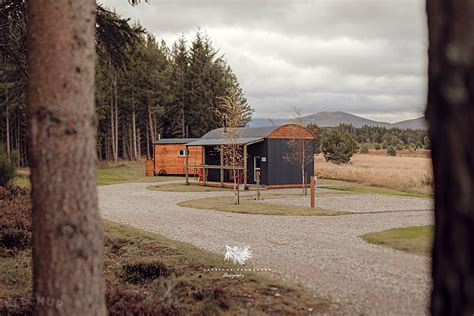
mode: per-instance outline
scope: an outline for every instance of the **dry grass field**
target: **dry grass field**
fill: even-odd
[[[355,154],[352,158],[350,164],[338,165],[326,161],[322,155],[315,156],[315,174],[319,177],[333,179],[352,181],[368,185],[385,187],[399,190],[423,193],[432,193],[433,189],[432,185],[433,181],[431,160],[428,153],[417,153],[417,157],[402,156],[391,156],[375,154],[371,153],[367,154]],[[377,152],[386,152],[381,150]]]
[[[415,151],[407,150],[397,150],[397,157],[412,157],[427,158],[431,158],[431,151],[429,150],[423,149],[419,149]],[[383,156],[387,156],[386,150],[384,149],[377,150],[375,149],[369,149],[369,155]]]

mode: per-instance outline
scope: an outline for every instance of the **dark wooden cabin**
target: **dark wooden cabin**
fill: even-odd
[[[187,143],[195,141],[200,139],[194,138],[187,138],[183,139],[161,139],[154,142],[154,154],[153,165],[154,175],[185,175],[186,147]],[[202,165],[202,148],[199,146],[194,146],[189,148],[188,162],[194,165]],[[198,170],[190,169],[188,174],[193,174],[198,172]]]
[[[244,154],[247,158],[241,168],[240,182],[246,187],[257,184],[256,173],[260,171],[260,184],[265,187],[297,187],[302,186],[302,177],[301,168],[286,161],[283,157],[291,151],[288,142],[292,139],[302,139],[310,150],[311,158],[314,153],[314,134],[309,130],[294,123],[280,126],[249,128],[240,128],[237,143],[243,146]],[[195,167],[204,169],[202,182],[207,185],[222,185],[233,182],[231,168],[223,166],[219,146],[227,143],[223,129],[217,129],[209,132],[199,139],[185,144],[190,151],[194,148],[202,148],[201,152],[203,157],[201,166],[195,166],[190,155],[188,160],[189,174]],[[305,165],[306,183],[310,183],[310,178],[313,174],[313,157]]]

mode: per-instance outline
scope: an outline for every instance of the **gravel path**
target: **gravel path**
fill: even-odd
[[[350,194],[340,195],[334,194],[326,195],[326,190],[322,195],[318,196],[318,192],[316,192],[316,199],[315,204],[318,208],[334,210],[338,210],[356,213],[390,212],[399,211],[407,211],[430,210],[434,208],[432,199],[425,199],[387,195],[365,194]],[[263,200],[266,202],[296,206],[306,206],[310,205],[309,196],[303,197],[293,197],[274,198]]]
[[[376,195],[344,194],[324,197],[333,199],[324,203],[337,203],[341,208],[354,207],[375,212],[331,217],[271,216],[230,213],[185,208],[175,205],[181,201],[200,197],[232,194],[228,192],[186,193],[151,191],[145,189],[146,183],[102,186],[98,188],[100,208],[105,218],[161,234],[172,239],[190,243],[208,250],[223,253],[225,245],[250,245],[254,256],[250,261],[254,267],[269,268],[285,280],[301,283],[322,297],[327,297],[340,306],[333,309],[334,313],[379,315],[392,314],[415,315],[426,314],[429,290],[429,259],[367,243],[358,237],[366,233],[398,227],[432,224],[432,211],[419,210],[431,206],[430,200]],[[387,208],[394,210],[418,210],[408,212],[382,212]],[[323,195],[317,201],[323,204]],[[378,200],[381,206],[377,207]]]

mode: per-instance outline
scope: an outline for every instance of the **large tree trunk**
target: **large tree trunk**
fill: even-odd
[[[181,109],[182,123],[181,121],[182,129],[182,138],[186,138],[187,137],[186,128],[185,116],[184,107]]]
[[[133,104],[132,119],[132,127],[133,151],[133,159],[136,160],[137,160],[138,155],[137,146],[137,136],[136,121],[136,117],[134,105]],[[133,100],[133,96],[132,95],[132,100]],[[135,101],[131,101],[133,102]]]
[[[156,112],[154,113],[153,114],[153,121],[154,133],[154,137],[158,139],[160,139],[160,136],[158,132],[158,116]]]
[[[152,148],[154,145],[155,139],[153,123],[152,117],[151,100],[148,99],[147,101],[147,105],[148,125],[148,131],[149,137],[151,144]],[[150,146],[147,138],[147,159],[151,159],[150,148]]]
[[[17,163],[20,163],[21,159],[22,152],[21,147],[21,132],[20,117],[20,113],[17,107],[17,111],[16,126],[16,144],[15,148],[17,151],[20,161]]]
[[[435,233],[432,265],[433,289],[432,293],[431,310],[433,315],[472,315],[474,310],[474,148],[472,141],[474,122],[474,2],[470,0],[427,0],[427,6],[429,33],[429,85],[427,115],[431,140],[435,185]]]
[[[119,135],[118,128],[119,124],[118,103],[117,82],[117,75],[115,71],[114,78],[114,102],[115,108],[114,112],[115,116],[115,121],[114,125],[115,129],[115,147],[114,158],[115,162],[117,162],[119,157],[118,153],[119,141]]]
[[[151,100],[148,99],[147,102],[147,108],[148,122],[150,139],[152,144],[154,143],[155,139],[153,123],[152,117]]]
[[[117,162],[116,151],[115,132],[115,120],[114,107],[113,96],[111,99],[110,105],[111,127],[111,147],[112,155],[114,162]]]
[[[123,160],[127,160],[128,159],[128,155],[126,145],[127,147],[126,131],[125,124],[123,124],[122,127],[122,158]]]
[[[95,157],[96,135],[94,100],[94,64],[95,0],[55,1],[29,1],[28,16],[28,69],[29,73],[27,95],[29,111],[30,144],[32,165],[33,237],[33,289],[37,302],[35,309],[38,315],[102,315],[106,314],[103,275],[103,237],[101,220],[98,209],[95,176]]]
[[[5,109],[6,123],[5,121],[6,127],[5,125],[6,131],[6,149],[7,157],[10,157],[10,151],[11,147],[10,140],[10,130],[9,105],[9,101],[8,88],[6,88],[5,93],[6,93],[5,100]]]
[[[110,153],[110,149],[109,142],[110,144],[109,138],[110,137],[106,136],[105,145],[105,159],[109,161],[110,159],[111,161]]]
[[[140,128],[137,128],[137,148],[138,158],[140,159],[142,154],[141,151],[141,139]]]
[[[150,141],[149,132],[149,128],[147,128],[146,131],[146,139],[147,155],[147,159],[151,159],[150,148]],[[147,125],[148,127],[148,122]]]
[[[134,147],[134,140],[135,138],[133,133],[134,133],[133,129],[132,129],[129,124],[128,133],[128,142],[127,144],[128,150],[130,154],[130,159],[132,160],[136,160],[136,155]]]

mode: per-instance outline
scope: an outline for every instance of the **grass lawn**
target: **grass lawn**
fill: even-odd
[[[409,197],[427,198],[431,198],[433,196],[430,194],[423,193],[412,191],[405,191],[382,187],[365,185],[354,182],[344,181],[340,180],[326,179],[318,179],[318,185],[321,185],[321,188],[336,190],[347,192],[357,193],[364,194],[374,194],[393,195]]]
[[[274,204],[266,202],[258,202],[251,198],[242,194],[239,205],[234,205],[234,196],[223,196],[203,198],[190,200],[178,203],[179,206],[200,209],[214,210],[219,211],[250,214],[273,215],[284,215],[307,216],[333,216],[351,214],[348,212],[322,209],[297,206],[291,206],[279,204]]]
[[[107,291],[107,311],[112,314],[128,314],[235,315],[242,314],[253,315],[276,314],[280,315],[287,314],[295,315],[313,313],[326,313],[330,301],[316,297],[304,288],[287,284],[272,276],[270,272],[227,272],[231,274],[243,274],[242,278],[233,278],[224,277],[225,271],[205,271],[209,269],[234,269],[242,267],[224,261],[223,256],[202,250],[189,244],[173,241],[158,235],[109,221],[104,221],[105,235],[105,265],[104,269]],[[24,314],[31,311],[31,306],[17,303],[23,298],[28,298],[31,294],[31,249],[19,251],[10,250],[10,255],[0,261],[0,301],[11,299],[13,303],[0,306],[0,314]]]
[[[134,182],[158,182],[172,180],[178,180],[184,178],[178,177],[163,176],[149,177],[145,176],[145,164],[142,162],[128,162],[126,163],[121,163],[108,166],[103,166],[97,167],[97,185],[105,185],[121,183]]]
[[[163,181],[185,179],[180,177],[163,176],[149,177],[145,176],[145,164],[142,162],[127,162],[125,163],[121,163],[110,165],[97,167],[97,185],[105,185],[132,182],[161,182]],[[18,174],[14,181],[14,184],[21,187],[30,187],[29,173],[23,171]]]
[[[171,184],[153,185],[146,187],[149,190],[155,191],[176,192],[205,192],[226,191],[231,191],[232,189],[216,187],[210,187],[199,185],[188,185],[180,183],[175,183],[177,184]]]
[[[431,251],[433,236],[433,226],[417,226],[413,227],[397,228],[379,232],[369,233],[362,236],[364,240],[370,243],[387,246],[396,249],[419,255],[430,255]]]

